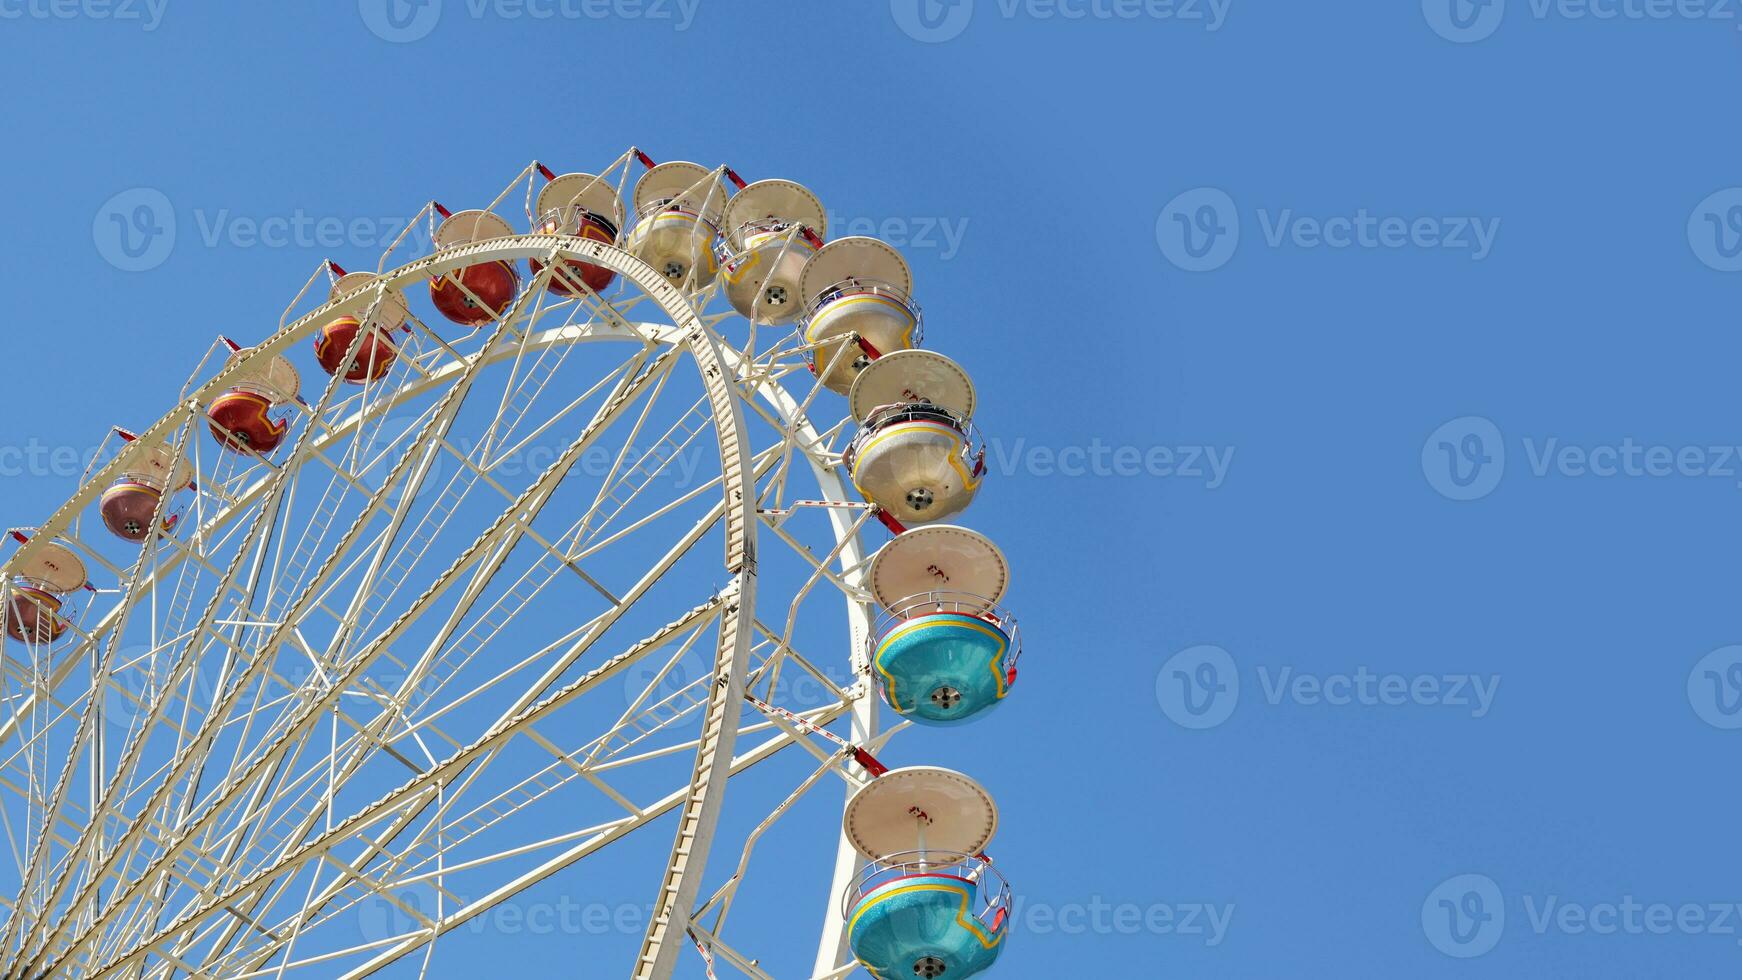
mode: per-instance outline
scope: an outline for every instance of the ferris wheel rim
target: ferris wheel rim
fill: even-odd
[[[138,445],[151,445],[173,438],[181,427],[199,418],[202,405],[230,385],[251,360],[278,356],[337,316],[360,315],[384,297],[397,295],[434,276],[478,261],[540,259],[552,264],[568,258],[611,267],[640,288],[673,325],[638,323],[632,326],[594,322],[582,337],[580,329],[568,325],[539,332],[539,336],[570,342],[639,340],[663,346],[685,346],[708,382],[710,367],[723,367],[721,345],[686,292],[671,285],[658,272],[627,251],[610,244],[559,235],[529,233],[452,246],[383,273],[360,288],[328,300],[245,351],[139,435]],[[738,532],[728,531],[727,565],[746,600],[738,603],[736,614],[746,627],[754,614],[755,495],[753,478],[746,486],[743,471],[727,475],[724,463],[721,481],[729,516],[736,507]],[[124,452],[87,475],[75,494],[38,527],[38,533],[0,564],[0,575],[9,578],[27,557],[67,530],[101,490],[129,467],[130,454]],[[716,670],[724,669],[729,683],[722,685],[717,718],[727,737],[713,740],[712,762],[731,763],[731,740],[740,706],[746,657],[741,649],[727,662],[722,648],[716,648]],[[733,430],[739,459],[749,456],[740,407],[744,394],[722,380],[712,416],[724,460],[728,426]],[[690,841],[682,864],[674,859],[685,842],[680,835],[667,869],[684,864],[694,866],[693,883],[705,865],[707,841]],[[400,397],[379,410],[364,406],[357,417],[384,416],[416,390],[427,391],[440,383],[423,379],[394,393]],[[644,949],[654,952],[650,965],[670,961],[678,947],[663,934],[649,937]],[[706,778],[706,787],[720,789],[702,794],[717,801],[731,772]],[[749,628],[736,629],[735,643],[747,648]],[[693,902],[693,884],[687,903],[670,902],[665,917]],[[226,520],[246,512],[244,503],[225,508]],[[488,350],[477,355],[494,360],[510,354]],[[716,380],[729,376],[724,372],[714,371]]]

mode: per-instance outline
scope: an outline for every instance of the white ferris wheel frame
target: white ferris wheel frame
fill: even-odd
[[[865,778],[844,753],[825,751],[789,720],[771,712],[762,726],[777,734],[743,755],[734,755],[756,617],[756,553],[760,526],[802,549],[780,526],[787,512],[759,510],[757,480],[778,461],[774,453],[753,454],[746,425],[747,405],[785,431],[779,456],[803,455],[816,480],[837,543],[829,557],[838,573],[811,557],[819,579],[831,580],[845,592],[853,671],[862,675],[871,614],[858,577],[865,555],[858,535],[870,510],[854,499],[807,411],[812,397],[796,399],[758,359],[723,342],[711,324],[725,317],[701,313],[717,284],[693,294],[674,285],[640,259],[613,244],[539,233],[453,246],[391,270],[367,287],[333,300],[283,327],[180,401],[167,415],[139,434],[142,442],[172,443],[180,431],[193,440],[204,409],[248,361],[288,352],[337,315],[367,316],[389,291],[405,291],[444,273],[480,262],[541,260],[548,276],[570,258],[607,268],[635,286],[660,309],[669,324],[628,322],[602,301],[605,316],[580,326],[566,325],[520,338],[522,348],[605,340],[629,340],[687,353],[701,372],[720,449],[722,501],[714,510],[726,528],[723,567],[732,580],[715,598],[646,642],[662,642],[711,617],[719,622],[711,684],[690,784],[605,836],[592,837],[432,924],[424,933],[387,948],[348,975],[370,974],[655,818],[681,808],[680,822],[633,974],[638,979],[670,976],[685,945],[699,946],[712,965],[714,955],[752,976],[766,976],[749,957],[701,926],[696,906],[727,783],[733,775],[794,744],[804,745],[824,764],[795,794],[810,790],[832,769],[851,782]],[[627,660],[623,654],[493,729],[348,821],[391,818],[401,803],[436,784],[569,700],[616,674]],[[174,960],[166,944],[288,871],[290,862],[312,860],[351,837],[316,837],[295,855],[242,882],[118,958],[92,965],[109,972],[130,968],[152,954]],[[63,536],[125,468],[119,456],[84,479],[76,494],[36,528],[35,535],[0,567],[4,582],[43,543]],[[854,968],[833,899],[854,875],[861,860],[843,839],[837,854],[816,963],[816,977],[843,976]],[[874,693],[861,682],[843,693],[842,703],[803,720],[817,728],[847,717],[854,745],[881,745]],[[6,968],[65,965],[93,937],[94,924],[65,940],[72,945],[59,960],[42,960],[69,924],[25,923],[25,953]],[[129,604],[123,603],[76,648],[94,654],[103,637],[123,626]],[[473,370],[515,354],[510,345],[444,365],[449,373]],[[47,690],[56,691],[84,664],[77,652],[54,663]],[[239,516],[272,488],[270,471],[229,506]],[[517,533],[514,523],[499,521],[482,532],[469,554]],[[408,462],[434,450],[442,432],[426,429],[406,455]],[[432,376],[393,395],[401,399],[437,388],[447,378]],[[702,908],[723,917],[737,879]],[[0,748],[19,734],[17,712],[0,720]],[[310,450],[345,435],[342,429],[311,436]],[[385,405],[362,408],[357,421],[391,410]],[[45,934],[33,959],[28,936]],[[311,706],[301,717],[312,722],[323,713]],[[333,698],[345,687],[342,677],[329,687]],[[257,525],[269,523],[270,510],[262,507]]]

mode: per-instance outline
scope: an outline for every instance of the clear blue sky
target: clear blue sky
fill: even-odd
[[[978,726],[902,739],[896,759],[971,769],[1004,805],[997,855],[1026,904],[997,977],[1734,977],[1741,949],[1741,866],[1735,842],[1738,661],[1736,518],[1742,499],[1735,379],[1742,191],[1733,98],[1742,56],[1736,4],[1431,0],[1388,4],[965,0],[921,10],[910,0],[438,4],[393,21],[373,5],[0,1],[10,313],[0,446],[88,445],[109,425],[155,419],[214,332],[262,336],[318,257],[368,252],[322,245],[296,216],[386,219],[492,191],[534,156],[561,170],[603,165],[626,147],[807,182],[842,221],[880,230],[912,259],[932,344],[971,367],[997,448],[993,480],[967,517],[1011,555],[1029,653],[1012,703]],[[786,853],[803,899],[742,912],[766,932],[802,936],[775,970],[783,979],[807,967],[828,851]],[[175,245],[131,272],[101,209],[139,187],[160,191],[174,211]],[[30,524],[66,497],[73,479],[12,472],[0,484],[0,518]],[[522,975],[576,967],[585,936],[510,939]],[[620,891],[644,902],[655,881],[638,873]]]

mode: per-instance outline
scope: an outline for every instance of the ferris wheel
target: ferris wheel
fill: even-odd
[[[922,729],[902,741],[899,768],[890,737],[908,728],[978,722],[1015,684],[1021,635],[1003,603],[1010,567],[992,540],[956,523],[985,476],[973,381],[956,361],[923,348],[910,268],[895,248],[867,237],[828,238],[826,210],[807,187],[629,151],[594,174],[529,165],[482,207],[453,211],[432,200],[366,272],[322,262],[270,329],[217,338],[159,419],[122,419],[65,504],[34,526],[16,528],[0,576],[5,645],[0,690],[0,977],[440,976],[451,934],[533,888],[609,864],[613,889],[653,903],[637,949],[587,974],[766,976],[763,954],[733,934],[734,906],[758,901],[759,851],[810,793],[845,793],[832,876],[797,929],[820,930],[813,977],[970,977],[990,967],[1007,943],[1011,892],[988,856],[999,810],[972,775],[926,765]]]

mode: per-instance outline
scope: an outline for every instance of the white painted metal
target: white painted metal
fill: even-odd
[[[933,850],[943,853],[974,855],[983,852],[996,832],[998,821],[997,808],[989,794],[977,782],[958,772],[942,768],[921,766],[895,769],[866,784],[849,800],[843,822],[845,834],[859,854],[870,860],[881,860],[898,853]]]
[[[537,195],[534,216],[539,219],[549,218],[556,212],[578,208],[611,221],[620,232],[624,225],[624,207],[620,196],[613,185],[601,176],[584,173],[567,173],[550,180]]]
[[[950,525],[933,525],[909,530],[887,543],[871,558],[867,583],[882,609],[893,609],[909,598],[923,593],[946,592],[982,597],[985,604],[974,612],[988,611],[1002,599],[1008,587],[1010,571],[1003,553],[990,539],[972,529]]]
[[[933,351],[914,349],[887,353],[867,366],[854,380],[849,395],[850,410],[855,419],[863,421],[879,407],[906,402],[926,402],[942,407],[962,418],[972,418],[977,403],[975,388],[967,373],[954,361]]]
[[[130,562],[112,562],[80,535],[100,526],[84,517],[108,483],[139,466],[135,448],[104,462],[0,569],[2,583],[59,553],[88,560],[107,589],[58,644],[7,648],[0,684],[0,841],[12,841],[20,884],[0,939],[4,976],[367,975],[402,958],[431,955],[440,936],[669,813],[679,822],[632,975],[667,978],[688,949],[752,976],[766,976],[723,931],[757,839],[802,795],[841,777],[850,792],[868,779],[844,745],[882,748],[866,658],[872,608],[859,532],[870,518],[838,468],[844,430],[809,420],[821,390],[802,365],[813,349],[792,336],[763,351],[726,342],[703,311],[721,287],[686,289],[614,245],[478,224],[501,199],[480,210],[433,255],[378,272],[342,276],[326,301],[198,381],[135,444],[168,449],[197,481],[177,535],[153,534]],[[291,404],[293,440],[271,461],[218,452],[204,432],[202,406],[237,383],[299,386],[285,354],[341,314],[411,328],[390,377],[356,388],[323,378],[316,405]],[[467,264],[531,259],[544,264],[509,312],[458,348],[411,316],[403,294]],[[732,777],[793,747],[818,761],[743,844],[734,875],[704,903],[703,877]],[[655,696],[663,671],[615,722],[579,741],[551,721],[665,647],[702,648],[714,636],[710,672]],[[655,605],[660,585],[717,529],[723,543],[720,592],[579,677],[579,658]],[[840,684],[792,644],[799,608],[817,585],[844,595],[852,683]],[[514,652],[491,638],[511,630],[515,612],[565,581],[604,605],[563,636]],[[586,786],[615,811],[558,837],[490,846],[520,815]],[[694,522],[627,588],[594,577],[592,558],[700,506]],[[631,287],[618,299],[549,297],[543,283],[572,258],[612,269]],[[549,385],[569,351],[610,339],[631,355],[585,392]],[[410,927],[359,945],[330,939],[332,923],[370,901],[398,910]],[[759,600],[757,529],[809,577],[795,595]],[[655,481],[711,428],[719,473],[677,493]],[[557,503],[581,457],[623,437],[590,504]],[[593,416],[543,470],[517,486],[504,462],[580,419]],[[816,975],[840,976],[850,963],[830,897]],[[703,380],[698,402],[663,408],[675,358],[694,361]],[[688,759],[687,778],[655,798],[627,789],[626,773],[663,771]],[[812,679],[827,703],[790,711],[772,706],[790,676]],[[491,417],[482,444],[454,444],[461,407]],[[494,885],[473,901],[454,901],[444,881],[469,875]],[[861,860],[843,836],[831,897],[856,875]],[[358,788],[378,785],[385,765],[411,776],[394,790],[359,799]],[[817,510],[830,545],[814,552],[799,524]],[[802,457],[820,499],[799,498],[794,457]],[[529,772],[508,746],[536,746],[548,761]],[[406,905],[404,888],[434,889],[434,909]],[[711,172],[664,172],[687,191]],[[482,528],[464,516],[482,502],[497,515]],[[470,538],[449,562],[439,545]]]
[[[892,286],[902,293],[911,294],[913,290],[911,271],[906,261],[893,247],[879,240],[862,236],[854,236],[829,242],[812,257],[804,272],[802,283],[803,296],[806,302],[812,302],[829,289],[849,279],[867,280]]]

